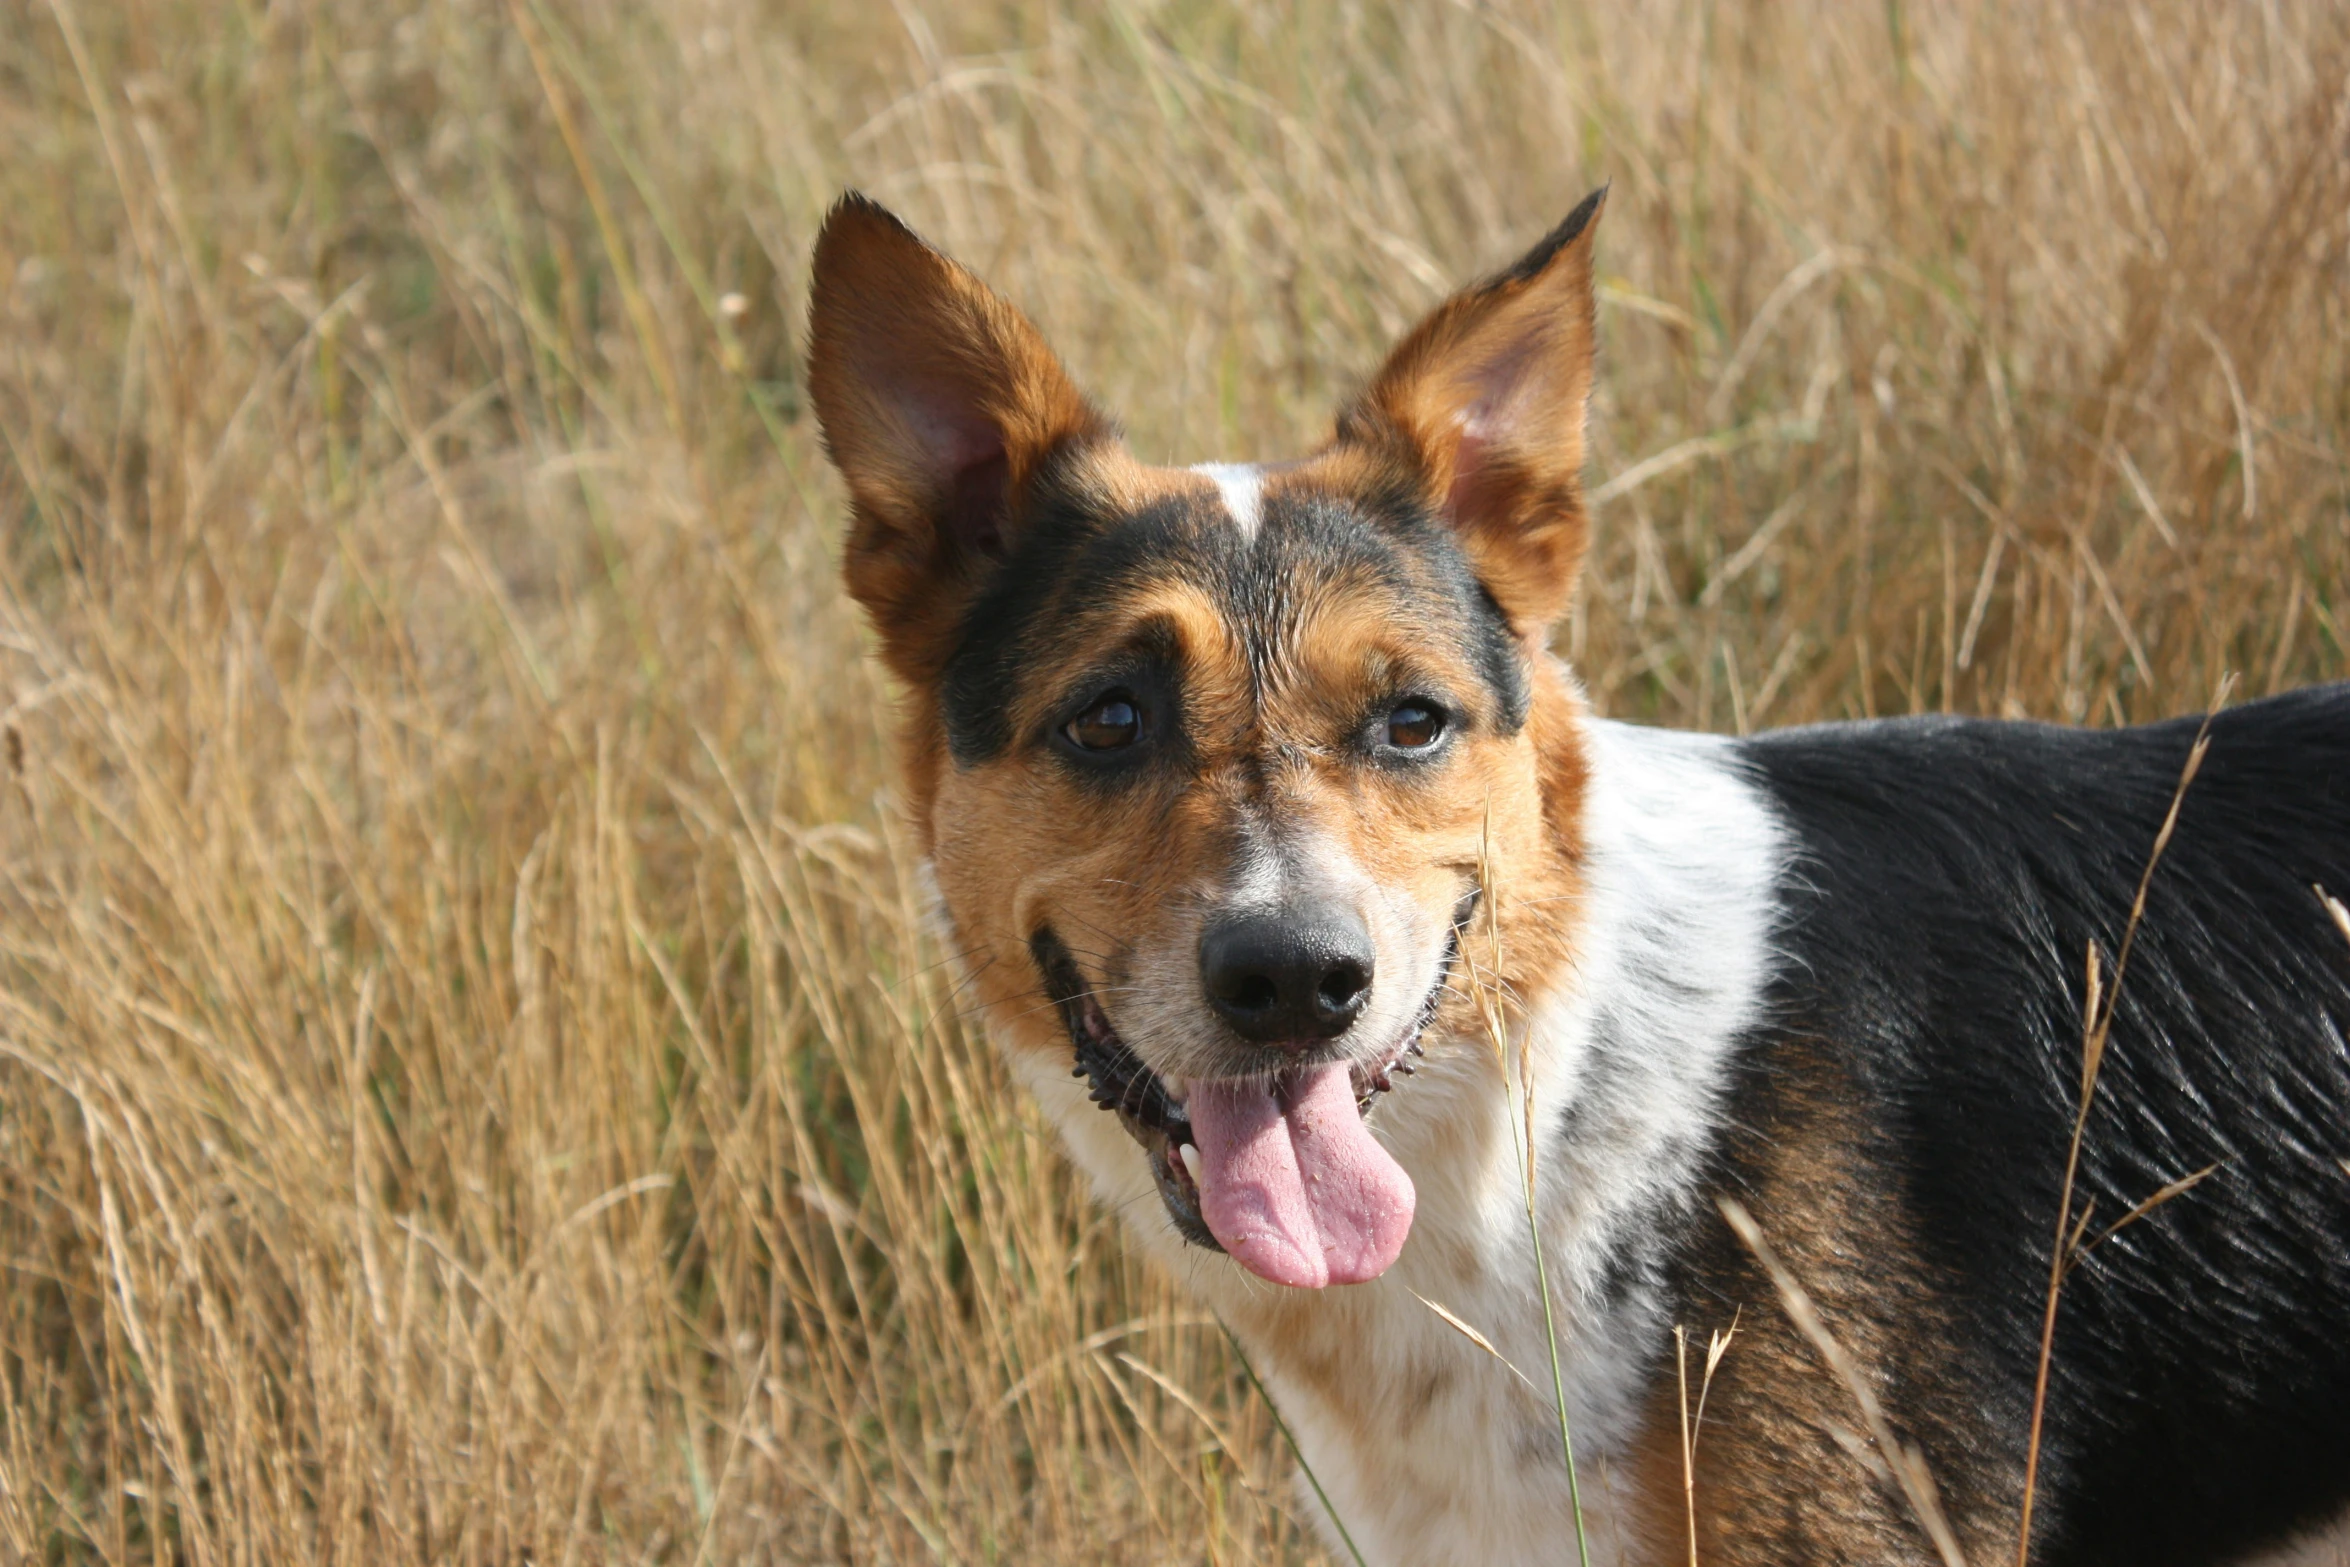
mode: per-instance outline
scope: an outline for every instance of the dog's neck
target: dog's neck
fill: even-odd
[[[1589,763],[1580,827],[1571,957],[1504,1043],[1472,1032],[1429,1041],[1427,1067],[1382,1110],[1378,1131],[1413,1175],[1420,1201],[1411,1241],[1394,1270],[1373,1284],[1313,1293],[1265,1286],[1222,1257],[1153,1245],[1238,1335],[1285,1410],[1334,1507],[1374,1559],[1428,1561],[1554,1560],[1571,1522],[1522,1174],[1530,1125],[1540,1228],[1571,1425],[1577,1434],[1595,1560],[1622,1554],[1597,1534],[1626,1531],[1611,1485],[1639,1435],[1642,1374],[1668,1341],[1673,1308],[1662,1277],[1666,1245],[1694,1204],[1737,1036],[1759,1016],[1782,835],[1721,741],[1597,723],[1582,726]],[[1437,1306],[1488,1339],[1498,1359],[1444,1319]],[[1155,1204],[1136,1206],[1144,1231],[1155,1230]],[[1531,1079],[1533,1112],[1526,1116],[1520,1073]]]

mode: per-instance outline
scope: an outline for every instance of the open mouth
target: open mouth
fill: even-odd
[[[1414,1071],[1423,1032],[1441,1001],[1458,948],[1457,918],[1438,972],[1412,1021],[1389,1050],[1368,1062],[1326,1058],[1247,1078],[1170,1081],[1149,1068],[1118,1035],[1067,950],[1049,929],[1037,932],[1031,949],[1072,1039],[1075,1076],[1087,1079],[1092,1101],[1114,1114],[1145,1155],[1171,1221],[1190,1244],[1230,1253],[1251,1271],[1276,1282],[1307,1287],[1374,1277],[1392,1261],[1409,1226],[1413,1198],[1409,1178],[1369,1136],[1363,1124],[1381,1099]]]

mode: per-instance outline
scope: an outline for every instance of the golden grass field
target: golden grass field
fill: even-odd
[[[1199,0],[566,4],[9,0],[0,13],[0,1360],[0,1560],[212,1563],[1319,1562],[1289,1497],[1286,1450],[1215,1329],[1130,1258],[955,1008],[888,793],[886,692],[834,577],[842,504],[804,400],[799,359],[805,257],[827,202],[852,183],[888,202],[1026,306],[1150,459],[1276,457],[1317,441],[1336,397],[1445,289],[1507,259],[1606,179],[1592,565],[1562,643],[1604,713],[1718,729],[1941,708],[2114,724],[2350,671],[2350,9],[2314,1],[1342,1],[1234,8]]]

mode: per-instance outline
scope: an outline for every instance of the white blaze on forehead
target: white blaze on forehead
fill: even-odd
[[[1244,464],[1204,463],[1194,465],[1192,471],[1203,474],[1216,484],[1234,524],[1244,538],[1254,538],[1259,528],[1263,471],[1258,465]]]

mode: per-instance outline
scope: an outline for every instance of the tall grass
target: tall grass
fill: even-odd
[[[2183,709],[2236,669],[2248,695],[2345,671],[2350,491],[2350,14],[2320,3],[1621,4],[1158,3],[506,5],[20,0],[0,20],[0,1261],[0,1557],[191,1562],[1310,1561],[1273,1425],[1215,1330],[1131,1258],[962,1021],[885,788],[889,705],[832,578],[840,502],[803,402],[797,355],[804,259],[823,206],[851,182],[891,203],[1022,301],[1151,457],[1269,457],[1315,441],[1333,400],[1415,314],[1609,179],[1592,569],[1562,640],[1605,712],[1718,729],[1943,707],[2107,723]]]

